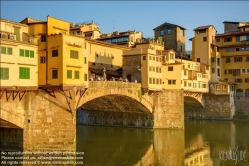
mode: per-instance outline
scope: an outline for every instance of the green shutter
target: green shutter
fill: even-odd
[[[9,68],[0,68],[0,79],[3,80],[9,80]]]
[[[29,50],[25,50],[25,57],[29,57]]]
[[[26,68],[26,79],[30,79],[30,68]]]
[[[33,58],[34,58],[34,51],[30,50],[30,57]]]
[[[84,46],[85,44],[85,50],[87,47],[87,43],[85,41]]]
[[[87,64],[87,59],[88,58],[84,57],[84,63]]]
[[[75,79],[79,79],[79,71],[75,71],[74,75]]]
[[[22,67],[19,67],[19,79],[20,79],[24,78],[22,76]]]
[[[84,81],[87,81],[87,74],[84,74]]]
[[[78,58],[78,51],[75,51],[75,54],[77,60]]]
[[[67,78],[70,79],[72,78],[72,70],[67,70]]]
[[[73,50],[70,50],[70,58],[73,58],[73,52],[74,54]]]
[[[1,52],[2,54],[6,54],[6,47],[1,46],[3,47],[1,47]]]
[[[24,56],[24,49],[19,49],[19,54],[20,56]]]
[[[7,53],[8,55],[12,55],[12,48],[11,47],[7,47]]]

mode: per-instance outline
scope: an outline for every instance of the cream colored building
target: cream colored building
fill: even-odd
[[[145,89],[154,91],[161,90],[162,90],[162,59],[163,43],[158,41],[156,41],[149,39],[148,40],[144,39],[143,41],[136,43],[136,47],[134,49],[125,51],[123,53],[123,77],[129,79],[129,81],[133,81],[136,80],[142,84],[142,88]]]
[[[93,39],[99,38],[101,36],[100,27],[93,21],[91,22],[84,22],[79,24],[71,23],[70,26],[70,33],[71,35],[82,36],[86,38]]]
[[[0,19],[1,24],[0,41],[1,44],[0,49],[1,56],[0,59],[0,81],[1,89],[16,90],[22,90],[27,89],[31,90],[34,89],[34,90],[38,88],[38,64],[37,45],[36,40],[34,36],[28,34],[28,26],[24,24],[19,23],[3,19]]]

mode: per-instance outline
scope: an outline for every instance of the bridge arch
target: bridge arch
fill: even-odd
[[[140,86],[140,84],[114,81],[92,81],[94,82],[89,82],[89,88],[85,91],[83,96],[82,97],[82,98],[77,105],[77,107],[79,107],[90,101],[95,99],[98,98],[110,95],[115,95],[127,97],[131,98],[135,100],[140,103],[147,108],[150,112],[151,113],[153,112],[153,108],[151,102],[146,99],[142,96],[141,84]]]
[[[1,114],[0,118],[1,116],[0,120],[1,119],[8,122],[21,128],[24,128],[23,122],[23,118],[19,115],[12,112],[14,111],[9,111],[2,108],[1,107],[0,116]]]

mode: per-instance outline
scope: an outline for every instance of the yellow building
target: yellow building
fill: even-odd
[[[104,68],[106,71],[106,75],[108,80],[113,77],[116,79],[118,79],[123,76],[122,75],[122,64],[123,66],[122,59],[123,51],[126,50],[130,50],[131,48],[126,47],[108,43],[100,41],[89,39],[85,39],[88,44],[88,52],[87,52],[89,59],[88,57],[89,73],[94,79],[98,79],[98,77],[103,77],[103,72]]]
[[[10,90],[26,90],[24,89],[32,90],[36,90],[38,87],[38,64],[37,47],[36,40],[34,36],[28,34],[28,26],[24,24],[19,23],[3,19],[0,19],[1,24],[1,29],[0,36],[1,40],[0,54],[1,52],[0,63],[0,81],[1,89]]]
[[[162,42],[156,41],[149,39],[145,39],[140,43],[136,43],[136,47],[134,49],[125,51],[123,53],[123,77],[129,79],[127,80],[132,81],[136,80],[142,84],[142,88],[144,89],[151,90],[162,90],[162,55],[163,47],[164,47]]]
[[[183,89],[186,91],[198,92],[203,93],[207,93],[208,91],[209,71],[209,67],[208,69],[207,65],[192,61],[184,60],[177,58],[176,60],[175,56],[176,52],[173,50],[166,50],[163,52],[162,71],[163,76],[162,80],[163,84],[163,89]]]
[[[47,15],[47,21],[41,21],[29,18],[24,19],[22,22],[28,24],[30,34],[37,36],[38,49],[39,61],[39,69],[38,73],[39,77],[39,87],[58,86],[62,86],[64,90],[69,87],[77,86],[78,87],[83,87],[88,85],[88,67],[87,44],[83,37],[74,36],[70,36],[70,23]]]
[[[71,35],[82,36],[86,38],[94,39],[99,38],[101,34],[100,31],[100,27],[93,21],[91,22],[84,22],[79,24],[71,23],[70,26],[70,33]]]
[[[244,29],[245,31],[228,32],[221,34],[216,35],[216,43],[219,47],[219,49],[221,57],[221,63],[222,67],[221,76],[222,80],[226,80],[230,82],[236,83],[236,96],[249,96],[249,48],[248,44],[249,38],[249,31],[248,26],[244,25],[238,28],[241,29],[243,26],[242,30]]]

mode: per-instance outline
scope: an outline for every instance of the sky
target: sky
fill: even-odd
[[[118,30],[123,31],[132,30],[141,31],[144,37],[154,37],[154,28],[166,22],[178,25],[187,29],[186,34],[186,49],[187,51],[192,49],[192,45],[189,39],[193,37],[194,33],[193,29],[199,26],[210,25],[214,25],[218,33],[224,33],[224,28],[223,21],[249,22],[249,1],[169,1],[165,0],[157,1],[102,1],[33,1],[5,1],[0,1],[1,5],[1,18],[17,22],[21,22],[24,18],[29,17],[44,21],[46,21],[47,15],[73,23],[80,23],[86,21],[93,21],[99,25],[101,33],[110,33]]]

